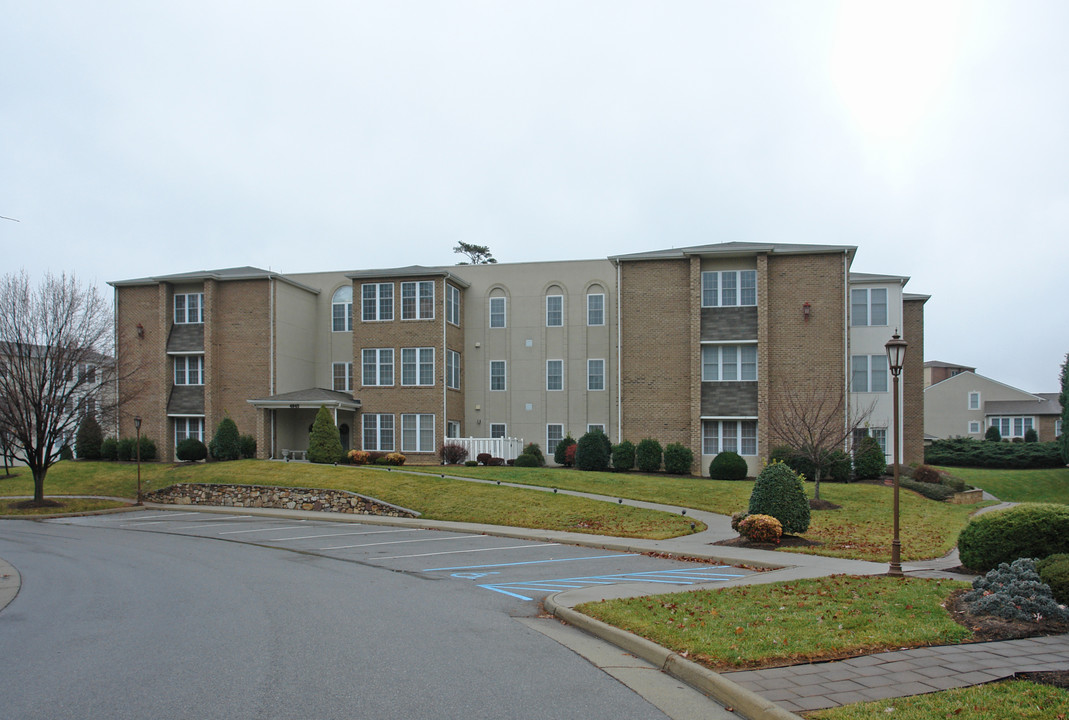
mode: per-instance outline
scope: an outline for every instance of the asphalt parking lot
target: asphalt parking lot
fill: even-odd
[[[581,587],[639,582],[681,587],[702,583],[727,582],[746,576],[750,571],[728,566],[667,559],[638,554],[478,534],[344,522],[259,517],[240,513],[224,514],[177,510],[148,510],[129,513],[56,519],[49,522],[69,523],[127,531],[187,535],[222,541],[237,542],[350,561],[446,581],[468,584],[481,593],[489,593],[518,602],[537,601],[554,592]]]

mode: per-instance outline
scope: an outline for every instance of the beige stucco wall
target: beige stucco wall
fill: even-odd
[[[984,403],[991,401],[1021,401],[1034,399],[1032,395],[972,372],[964,372],[924,389],[924,433],[940,438],[967,436],[982,438],[986,429]],[[969,411],[968,404],[969,392],[980,392],[979,409]],[[980,432],[968,433],[969,421],[980,422]]]

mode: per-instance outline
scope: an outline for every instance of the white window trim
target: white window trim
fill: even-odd
[[[401,321],[410,321],[433,320],[435,317],[435,284],[433,280],[423,280],[419,281],[407,281],[401,282]],[[406,286],[414,286],[415,296],[414,315],[411,317],[405,317],[405,306],[404,306]],[[425,285],[429,285],[431,289],[430,298],[430,311],[429,315],[423,315],[421,310],[422,304],[422,290]]]
[[[968,434],[982,434],[983,424],[981,421],[968,421]]]
[[[702,354],[700,359],[701,369],[701,382],[757,382],[760,377],[759,357],[756,341],[705,341],[701,342]],[[737,373],[740,377],[733,380],[721,380],[723,364],[723,349],[728,347],[735,347],[737,359]],[[750,379],[741,379],[743,365],[742,356],[742,346],[754,347],[754,377]],[[711,379],[706,376],[705,351],[710,348],[717,348],[716,368],[718,378]]]
[[[890,320],[890,292],[885,288],[850,288],[850,321],[851,327],[888,327]],[[872,322],[872,292],[884,291],[885,322],[881,323],[876,323]],[[857,317],[854,312],[854,292],[861,292],[865,293],[865,311],[864,322],[860,322],[860,318]]]
[[[435,415],[432,413],[401,413],[401,452],[420,453],[430,453],[435,451]],[[415,447],[410,447],[406,445],[405,429],[406,424],[406,420],[410,421],[415,419]],[[422,443],[423,434],[425,429],[424,425],[428,417],[430,424],[430,447],[424,447]]]
[[[507,377],[507,361],[503,360],[491,360],[490,362],[488,375],[489,381],[489,390],[492,392],[498,392],[507,391],[508,386]],[[493,388],[494,376],[493,370],[495,364],[500,363],[502,370],[502,383],[503,387],[499,388]]]
[[[565,383],[564,378],[564,363],[563,359],[546,359],[546,392],[556,392],[563,391]],[[550,386],[550,381],[551,377],[550,372],[550,363],[560,363],[559,384],[561,386],[555,388]]]
[[[204,443],[204,430],[205,420],[203,416],[172,416],[174,423],[174,437],[175,447],[182,440],[192,437]],[[198,421],[199,427],[199,431],[198,435],[189,435],[189,421]],[[183,437],[179,438],[179,422],[181,420],[184,428]]]
[[[600,429],[602,433],[606,433],[606,424],[602,423],[589,423],[587,426],[587,432],[592,432],[596,429]]]
[[[588,392],[598,392],[605,391],[607,387],[606,377],[607,375],[607,365],[604,358],[591,358],[587,360],[587,388]],[[595,376],[592,372],[592,363],[601,362],[601,374],[600,372],[601,388],[596,388],[592,387],[592,380]]]
[[[435,385],[434,379],[435,369],[435,347],[408,347],[406,348],[401,348],[401,366],[400,383],[402,387],[431,387]],[[405,382],[405,366],[413,363],[406,363],[404,358],[406,351],[415,351],[415,383]],[[423,366],[427,364],[424,359],[424,355],[429,350],[430,358],[430,382],[424,382],[423,373]]]
[[[760,431],[757,424],[759,419],[755,416],[749,417],[701,417],[701,451],[704,456],[714,456],[719,453],[705,453],[705,423],[717,422],[717,447],[723,449],[723,424],[729,422],[736,423],[737,434],[736,438],[738,450],[734,451],[743,457],[758,457],[761,451],[760,444]],[[754,430],[755,453],[751,454],[743,454],[742,449],[742,428],[741,423],[750,422],[755,423]]]
[[[885,366],[886,370],[885,375],[885,388],[881,390],[877,390],[873,389],[873,358],[882,358],[885,362],[888,356],[881,354],[873,355],[851,355],[850,360],[850,391],[853,393],[863,394],[868,393],[889,393],[891,386],[891,376],[889,367]],[[866,389],[861,390],[855,389],[854,378],[854,362],[857,357],[866,357]]]
[[[456,420],[446,420],[446,438],[451,439],[457,439],[461,437],[462,427],[461,422]]]
[[[361,348],[361,386],[366,387],[393,387],[397,382],[395,361],[396,363],[395,353],[393,348]],[[375,369],[375,383],[370,383],[365,382],[365,378],[364,369],[366,365],[374,365]],[[391,382],[387,383],[382,383],[382,378],[383,368],[388,366],[391,370],[390,375]],[[375,353],[375,359],[373,363],[365,363],[363,352],[371,351]],[[389,362],[383,361],[382,356],[388,351],[390,358]]]
[[[546,440],[547,454],[551,455],[554,453],[557,443],[561,442],[566,436],[563,423],[547,423],[546,428]],[[560,437],[551,439],[550,436],[550,428],[560,428]]]
[[[508,437],[507,432],[507,423],[489,423],[490,431],[490,438],[495,439],[494,430],[495,427],[500,427],[502,433],[499,437],[503,439]]]
[[[605,306],[605,293],[587,293],[587,325],[593,327],[605,326],[606,307]],[[601,322],[591,322],[591,299],[595,297],[601,298],[601,306],[600,310],[601,316]]]
[[[1035,429],[1038,435],[1038,426],[1035,416],[1023,415],[1002,415],[988,417],[987,427],[995,426],[996,420],[1000,423],[998,426],[1000,434],[1002,438],[1023,438],[1029,429]],[[1001,420],[1009,420],[1009,432],[1002,432]],[[1020,435],[1015,432],[1016,420],[1021,420],[1022,429]]]
[[[394,283],[365,283],[361,285],[361,322],[390,322],[394,320],[395,308]],[[373,317],[369,318],[365,316],[364,309],[364,299],[365,288],[374,288],[374,310]],[[389,310],[389,317],[384,317],[382,304],[383,300],[383,287],[390,287]]]
[[[461,366],[461,354],[453,350],[447,349],[446,360],[447,364],[446,371],[446,387],[450,389],[461,390],[462,375]]]
[[[564,321],[565,312],[564,307],[564,295],[547,295],[545,303],[545,323],[546,327],[564,327]],[[551,299],[560,299],[560,323],[556,324],[550,324],[550,309],[549,305]]]
[[[353,362],[332,362],[332,387],[335,391],[352,392],[353,388]],[[338,370],[340,366],[345,368],[345,372],[343,378],[345,387],[337,388]]]
[[[967,409],[972,410],[981,410],[981,393],[978,391],[969,391],[967,398]],[[976,399],[976,405],[974,408],[972,401],[973,397],[977,398]]]
[[[459,288],[449,283],[446,283],[446,310],[447,322],[455,326],[459,327],[461,318],[461,294]]]
[[[332,332],[351,332],[353,325],[353,308],[352,285],[338,287],[332,295],[331,310],[331,328]],[[335,326],[335,322],[338,318],[335,317],[335,309],[340,306],[343,307],[342,325],[345,326],[340,329]],[[350,292],[348,301],[338,301],[337,298],[338,293],[346,289]]]
[[[702,308],[731,307],[757,307],[757,279],[756,270],[748,269],[741,269],[737,270],[713,271],[701,271],[700,303]],[[743,273],[754,273],[754,303],[742,303],[742,281]],[[733,275],[735,280],[735,302],[727,305],[724,301],[724,287],[723,276]],[[706,278],[716,275],[717,287],[715,293],[715,302],[706,304]]]
[[[397,425],[395,417],[392,413],[366,413],[361,416],[362,421],[361,428],[361,445],[363,449],[367,451],[388,452],[394,452],[397,446]],[[384,430],[382,420],[385,416],[391,418],[390,437],[390,443],[389,447],[384,447],[383,442]],[[374,447],[368,447],[366,433],[368,429],[367,424],[370,418],[375,418],[375,426],[373,430],[375,434],[375,440]]]
[[[195,292],[193,293],[178,293],[173,296],[173,318],[174,324],[203,324],[204,320],[204,292]],[[189,306],[188,297],[197,297],[198,303],[197,320],[189,320]],[[178,298],[183,298],[183,318],[180,320],[178,316]]]
[[[204,355],[198,354],[174,355],[173,384],[177,386],[202,386],[205,384]],[[196,360],[197,367],[198,381],[193,383],[188,382],[189,374],[189,366],[190,362]],[[181,382],[179,372],[179,361],[182,360]]]

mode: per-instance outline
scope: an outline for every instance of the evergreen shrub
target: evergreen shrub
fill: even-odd
[[[322,405],[317,413],[310,433],[307,457],[310,462],[324,464],[336,463],[343,458],[343,450],[341,444],[339,431],[334,423],[332,414]]]
[[[629,441],[625,440],[613,446],[611,459],[613,469],[622,472],[632,470],[635,466],[636,452],[634,444]]]
[[[586,433],[580,438],[576,446],[575,457],[575,466],[578,470],[589,471],[603,471],[607,470],[611,457],[611,448],[604,433],[598,429]]]
[[[1059,620],[1069,620],[1069,611],[1055,601],[1051,588],[1041,578],[1034,560],[1030,558],[1019,558],[1011,564],[1003,562],[983,576],[973,581],[973,589],[963,595],[962,600],[974,614],[997,616],[1008,620],[1029,621],[1039,616]]]
[[[568,459],[568,449],[576,444],[576,440],[568,433],[562,440],[558,442],[554,450],[554,462],[558,465],[569,467],[574,463],[574,451],[572,451],[572,460]]]
[[[241,435],[239,438],[239,446],[241,458],[248,459],[254,459],[256,456],[256,451],[257,445],[255,437],[251,435]]]
[[[1053,596],[1057,602],[1063,605],[1069,605],[1069,554],[1058,553],[1036,561],[1036,568],[1041,578],[1051,589]]]
[[[664,465],[666,473],[679,475],[690,474],[694,458],[692,450],[689,448],[679,443],[670,443],[664,449]]]
[[[521,453],[515,460],[513,464],[516,467],[521,467],[534,468],[541,467],[538,458],[529,453]]]
[[[99,460],[101,456],[101,447],[104,437],[100,426],[93,414],[86,414],[78,428],[75,441],[75,449],[78,459],[89,460]]]
[[[959,555],[963,565],[977,571],[987,571],[1004,562],[1011,562],[1021,557],[1041,558],[1060,553],[1069,553],[1069,505],[1046,503],[1025,503],[1005,510],[990,512],[974,517],[961,531],[958,538]]]
[[[214,435],[208,446],[212,459],[223,461],[236,460],[240,458],[241,452],[240,434],[236,425],[230,417],[224,417],[217,427]],[[336,457],[328,462],[337,461]],[[340,456],[340,439],[339,442],[339,452]]]
[[[635,459],[638,470],[642,472],[651,473],[660,471],[663,452],[661,444],[658,441],[651,438],[641,440],[636,449]]]
[[[810,522],[810,507],[801,478],[785,464],[780,462],[774,462],[767,465],[757,477],[749,502],[748,513],[770,515],[779,520],[784,533],[797,534],[807,532]]]
[[[476,457],[477,463],[484,465],[488,465],[490,460],[493,456],[489,453],[479,453]]]
[[[988,442],[966,437],[935,441],[925,449],[925,463],[930,465],[1000,469],[1058,468],[1064,466],[1057,442],[1016,443]]]
[[[112,437],[106,437],[101,444],[101,459],[108,460],[117,460],[117,448],[118,442],[116,438]]]
[[[538,461],[538,466],[543,468],[546,464],[546,460],[542,451],[537,443],[530,443],[525,446],[522,452],[533,455]],[[499,464],[503,464],[503,462]]]
[[[737,453],[730,451],[725,451],[716,455],[711,462],[709,468],[710,479],[721,480],[744,480],[748,473],[748,466],[746,461]]]
[[[987,430],[985,433],[985,441],[994,442],[1001,442],[1001,435],[999,430],[996,426],[992,425]]]
[[[876,479],[885,473],[887,466],[886,457],[877,440],[870,436],[865,436],[855,445],[853,463],[855,477],[860,480]]]
[[[1033,428],[1029,428],[1024,435],[1024,442],[1029,443],[1033,443],[1038,442],[1038,435],[1037,431]]]
[[[195,462],[203,460],[207,458],[208,450],[204,443],[195,438],[189,437],[179,442],[176,448],[176,456],[178,460],[186,462]]]

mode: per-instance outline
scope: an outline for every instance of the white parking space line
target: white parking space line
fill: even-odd
[[[347,549],[383,545],[438,541],[443,541],[465,539],[471,539],[482,536],[463,535],[463,536],[440,538],[426,538],[410,540],[391,541],[344,546],[340,546],[320,548],[321,551]]]
[[[556,546],[561,545],[558,543],[542,543],[540,544],[533,544],[513,546],[471,549],[456,551],[446,551],[416,554],[378,558],[380,560],[385,560],[411,558],[451,554],[455,554],[492,551],[497,550],[504,550],[521,549],[541,547]]]
[[[155,518],[162,517],[175,517],[189,515],[198,515],[201,513],[191,512],[184,512],[172,513],[168,511],[142,511],[146,513],[151,512],[155,514],[149,515],[144,515],[144,517],[151,517]],[[100,517],[99,523],[112,523],[129,524],[132,518],[120,516],[113,517]],[[135,519],[133,522],[137,522]]]
[[[218,533],[220,535],[242,534],[246,533],[265,532],[274,532],[292,529],[300,529],[302,526],[287,526],[283,527],[258,528],[234,531],[230,531]]]
[[[120,524],[133,526],[138,525],[156,524],[170,522],[177,517],[187,515],[199,515],[200,513],[191,512],[189,513],[178,513],[171,515],[163,516],[167,519],[146,521],[131,521],[123,522],[120,520]],[[160,517],[157,514],[155,517]]]
[[[348,532],[338,533],[330,533],[282,538],[273,538],[266,540],[269,542],[277,542],[293,540],[315,539],[319,538],[339,536],[364,535],[393,533],[410,532],[420,531],[418,527],[411,529],[386,530],[374,531]]]

